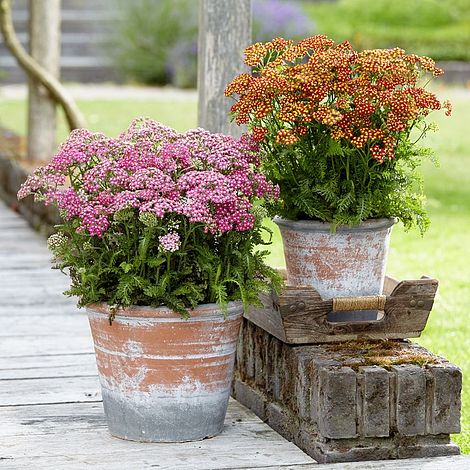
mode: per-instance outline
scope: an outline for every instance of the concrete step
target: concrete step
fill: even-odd
[[[104,9],[110,7],[114,7],[118,6],[119,2],[115,0],[61,0],[61,6],[63,10],[72,9]],[[29,0],[14,0],[12,3],[12,11],[19,11],[24,10],[28,8]]]
[[[108,81],[118,81],[123,78],[119,74],[119,72],[109,65],[101,65],[103,66],[89,67],[64,67],[61,71],[61,81],[67,82],[98,83]],[[12,84],[25,83],[27,80],[23,71],[18,68],[3,68],[0,64],[0,69],[3,75],[0,78],[0,84]]]

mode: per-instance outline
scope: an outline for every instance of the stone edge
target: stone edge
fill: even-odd
[[[23,183],[29,175],[27,171],[16,161],[0,153],[0,198],[14,211],[20,213],[33,228],[43,234],[49,235],[55,231],[54,226],[60,223],[60,218],[58,210],[52,206],[46,206],[42,203],[37,203],[33,201],[33,197],[29,196],[21,201],[17,200],[17,193]]]

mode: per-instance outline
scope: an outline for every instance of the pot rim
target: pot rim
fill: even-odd
[[[301,231],[315,231],[331,233],[331,223],[312,220],[292,220],[283,218],[279,216],[275,216],[273,220],[279,227],[280,229],[285,228]],[[379,218],[377,219],[367,219],[360,224],[351,227],[347,225],[339,225],[336,227],[336,231],[347,232],[360,232],[377,231],[383,229],[388,229],[398,222],[398,218]]]
[[[227,303],[227,312],[225,316],[220,306],[216,303],[201,304],[193,309],[189,309],[190,317],[185,320],[180,314],[165,306],[157,307],[134,305],[124,308],[118,307],[114,313],[116,317],[151,318],[168,318],[173,320],[190,321],[195,318],[201,317],[205,319],[209,317],[218,317],[225,319],[243,314],[243,303],[240,301],[232,301]],[[90,314],[100,314],[108,316],[112,313],[110,305],[104,302],[90,304],[85,306],[86,311]]]

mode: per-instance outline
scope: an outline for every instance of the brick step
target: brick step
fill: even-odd
[[[432,457],[459,454],[459,448],[450,441],[450,434],[460,432],[460,420],[462,376],[460,370],[446,360],[407,340],[399,340],[384,342],[346,343],[299,346],[287,345],[244,318],[237,352],[236,377],[233,396],[286,438],[294,442],[308,454],[321,463],[402,458]],[[378,351],[378,357],[370,356],[374,346]]]

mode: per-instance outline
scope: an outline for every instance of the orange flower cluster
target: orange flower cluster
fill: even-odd
[[[288,145],[293,144],[297,142],[298,138],[294,130],[290,129],[282,129],[277,132],[276,139],[276,143],[286,144]]]
[[[271,141],[288,145],[295,145],[314,128],[329,132],[331,137],[342,144],[369,151],[371,156],[379,162],[394,158],[396,145],[401,133],[409,133],[414,124],[433,110],[444,108],[449,116],[452,106],[447,102],[441,103],[434,94],[417,85],[423,74],[441,75],[443,71],[436,67],[432,59],[409,54],[399,48],[355,51],[347,41],[339,44],[322,35],[316,35],[298,42],[277,38],[267,43],[257,43],[245,49],[245,63],[253,68],[253,74],[240,74],[225,89],[226,96],[234,96],[236,101],[231,110],[238,124],[248,124],[253,131],[254,138],[260,142]]]

